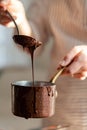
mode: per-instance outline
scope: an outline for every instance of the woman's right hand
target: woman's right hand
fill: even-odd
[[[19,0],[0,0],[0,24],[7,27],[15,27],[14,24],[6,12],[7,9],[11,14],[15,20],[17,24],[18,25],[19,25],[24,22],[22,21],[26,19],[25,12],[23,5]]]

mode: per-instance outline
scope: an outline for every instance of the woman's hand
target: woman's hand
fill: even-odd
[[[6,10],[8,10],[16,21],[16,22],[18,25],[24,22],[22,21],[25,20],[26,16],[25,17],[25,13],[23,5],[19,0],[0,0],[0,24],[5,26],[8,27],[14,27],[14,24],[6,12]]]
[[[60,65],[59,63],[60,67],[66,66],[66,69],[65,69],[63,74],[70,75],[76,78],[78,78],[82,80],[83,80],[87,78],[87,46],[85,45],[81,45],[79,46],[75,46],[64,58],[60,63]]]

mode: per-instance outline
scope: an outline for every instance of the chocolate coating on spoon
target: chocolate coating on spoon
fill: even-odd
[[[24,35],[19,35],[19,30],[17,25],[13,17],[7,9],[6,12],[9,16],[10,18],[13,22],[14,23],[17,30],[17,32],[18,34],[13,36],[13,40],[18,44],[22,45],[24,49],[26,46],[26,48],[34,50],[35,49],[41,45],[42,43],[38,41],[32,37]]]
[[[16,43],[23,46],[24,49],[25,47],[28,48],[32,48],[33,47],[35,49],[41,45],[42,43],[33,38],[29,36],[23,35],[15,35],[14,34],[13,39],[15,42]]]

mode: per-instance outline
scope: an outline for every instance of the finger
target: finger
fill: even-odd
[[[0,24],[5,25],[7,27],[14,27],[14,24],[12,20],[6,11],[2,12],[0,12]],[[14,13],[12,13],[12,15],[14,18],[15,20],[16,18],[16,17]]]
[[[77,46],[79,47],[74,47],[64,58],[59,64],[63,66],[65,66],[69,64],[78,53],[80,53],[81,49],[81,47]]]
[[[75,78],[82,80],[85,80],[87,77],[87,75],[82,74],[82,73],[70,74],[70,73],[66,71],[65,73],[65,71],[61,74],[63,75],[67,76],[65,75],[70,76],[72,77]]]
[[[8,0],[0,0],[0,3],[2,4],[6,4],[10,1]]]
[[[14,0],[0,0],[0,4],[5,5],[12,3]],[[15,1],[16,1],[17,0],[15,0]]]
[[[81,55],[81,52],[77,54],[74,58],[72,63],[67,67],[67,71],[69,71],[69,73],[74,74],[78,72],[80,72],[80,73],[87,70],[87,60],[86,55],[85,57],[82,53]]]
[[[8,16],[4,16],[0,15],[0,23],[7,22],[11,21],[9,17]]]
[[[77,78],[81,80],[85,80],[87,77],[87,73],[86,71],[86,75],[82,73],[78,73],[71,76]]]
[[[83,76],[87,77],[87,71],[83,71],[82,74]]]
[[[2,24],[7,23],[11,21],[10,18],[5,14],[7,13],[1,12],[0,15],[0,24]]]
[[[78,61],[74,61],[71,65],[68,65],[70,66],[66,68],[66,71],[72,75],[79,72],[82,66]]]
[[[4,11],[5,10],[7,9],[7,5],[9,1],[10,0],[0,0],[0,6],[3,7]]]
[[[8,10],[9,6],[12,6],[12,5],[15,6],[15,7],[19,5],[18,3],[22,3],[19,0],[0,0],[0,6],[2,6],[4,8],[4,10]],[[15,5],[17,5],[15,6]]]

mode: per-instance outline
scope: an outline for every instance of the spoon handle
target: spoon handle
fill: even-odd
[[[55,83],[56,79],[60,76],[63,71],[64,71],[65,67],[63,67],[59,69],[50,80],[51,83]]]
[[[17,30],[18,36],[19,34],[19,30],[17,24],[11,14],[7,9],[6,12],[9,16],[10,18],[13,22],[14,23]]]

